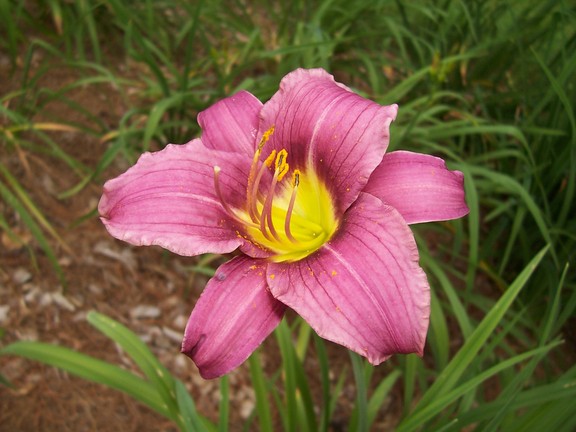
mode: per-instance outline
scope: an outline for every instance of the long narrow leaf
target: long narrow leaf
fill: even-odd
[[[172,412],[172,416],[176,416],[177,408],[176,396],[174,386],[174,379],[172,376],[150,351],[146,345],[132,332],[124,326],[108,317],[93,311],[88,314],[87,319],[89,323],[120,345],[125,352],[129,355],[140,368],[145,375],[155,387],[157,392],[162,398],[167,408]]]
[[[220,396],[219,413],[218,432],[228,432],[229,410],[229,384],[227,376],[223,376],[220,380]]]
[[[128,371],[119,367],[69,349],[44,343],[23,341],[16,342],[1,349],[0,355],[17,355],[62,369],[82,378],[99,383],[126,393],[135,399],[141,402],[170,419],[175,420],[165,403],[159,396],[153,385]]]
[[[182,431],[183,432],[204,432],[208,431],[206,426],[207,422],[202,420],[202,419],[198,414],[191,398],[184,385],[180,380],[176,379],[175,382],[175,388],[178,411],[177,419]]]
[[[256,398],[256,408],[259,419],[260,430],[263,432],[273,432],[272,420],[267,388],[266,388],[264,376],[259,358],[258,351],[255,351],[249,358],[249,363],[252,381],[252,385],[254,389]]]
[[[46,255],[62,284],[66,286],[66,281],[64,273],[48,240],[44,234],[41,228],[36,222],[31,214],[27,210],[26,208],[10,190],[0,180],[0,195],[7,204],[17,212],[24,223],[30,231]]]
[[[444,394],[440,395],[433,401],[406,419],[397,430],[400,431],[406,431],[413,430],[422,425],[466,393],[472,390],[487,379],[501,371],[536,355],[547,352],[560,344],[560,342],[556,342],[546,346],[521,354],[509,359],[500,362],[494,366],[478,374],[468,381],[454,389]]]
[[[349,354],[352,364],[356,388],[356,406],[357,414],[354,418],[355,422],[351,425],[350,430],[354,430],[360,432],[368,432],[368,416],[367,387],[363,371],[363,363],[361,358],[355,353],[349,350]]]
[[[411,430],[419,424],[412,419],[420,415],[419,412],[425,409],[442,395],[446,394],[452,390],[484,344],[488,339],[518,294],[530,277],[548,250],[548,246],[538,253],[510,286],[501,298],[483,320],[446,368],[442,372],[436,381],[423,396],[410,417],[399,425],[398,431],[404,431]]]

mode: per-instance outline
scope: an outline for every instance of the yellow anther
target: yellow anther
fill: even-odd
[[[288,171],[289,170],[289,166],[287,162],[286,162],[288,154],[286,150],[282,148],[278,153],[276,157],[275,166],[275,170],[278,174],[277,180],[281,182],[282,179]]]
[[[268,130],[264,132],[260,141],[254,153],[247,181],[247,205],[249,214],[252,221],[256,222],[258,218],[256,209],[257,193],[261,176],[264,172],[262,170],[258,171],[258,165],[262,149],[274,131],[274,126],[271,126]],[[270,167],[274,161],[274,155],[277,153],[273,150],[270,156],[266,160],[264,166]]]
[[[266,159],[264,163],[267,167],[271,167],[276,157],[276,150],[272,150],[272,151],[268,157]]]
[[[287,150],[283,149],[278,152],[278,153],[276,157],[275,166],[276,169],[280,171],[282,170],[282,166],[286,163],[286,160],[288,155]]]
[[[292,183],[294,188],[298,187],[298,186],[300,182],[300,170],[296,169],[293,173],[293,178]]]
[[[285,163],[283,163],[283,165],[281,167],[280,171],[279,171],[277,180],[280,181],[282,180],[289,170],[289,164]]]
[[[270,137],[274,132],[274,130],[275,128],[273,124],[269,129],[264,132],[258,146],[258,150],[261,150],[265,144],[270,138]]]

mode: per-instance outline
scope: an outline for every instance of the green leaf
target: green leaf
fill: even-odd
[[[176,395],[174,390],[175,382],[173,377],[151,352],[148,348],[134,333],[124,326],[112,319],[93,311],[88,314],[87,318],[88,322],[117,343],[134,361],[154,386],[167,407],[171,412],[171,418],[176,417],[177,411]]]
[[[272,423],[271,413],[269,401],[268,391],[266,387],[262,366],[259,359],[258,349],[249,358],[249,363],[252,381],[252,385],[255,393],[256,401],[256,409],[258,413],[260,428],[261,432],[273,432],[274,430]]]
[[[538,385],[530,389],[520,392],[516,398],[511,401],[505,398],[498,397],[495,401],[483,404],[470,411],[460,413],[457,419],[458,423],[454,431],[459,431],[466,425],[492,419],[497,413],[505,407],[509,413],[516,413],[519,409],[525,413],[529,413],[533,407],[539,407],[549,403],[555,403],[562,400],[571,401],[576,397],[576,366],[555,382],[550,384]]]
[[[454,389],[441,394],[437,398],[426,405],[419,404],[420,409],[411,414],[398,428],[397,431],[413,430],[422,425],[465,394],[473,390],[480,384],[499,372],[525,360],[533,356],[547,352],[560,344],[560,342],[555,342],[543,347],[520,354],[512,358],[501,361],[494,366],[476,375],[472,378]]]
[[[223,376],[220,380],[220,394],[219,415],[218,432],[226,432],[230,429],[228,428],[229,416],[229,385],[227,376]]]
[[[177,107],[184,102],[188,94],[184,93],[177,93],[162,100],[154,105],[150,112],[149,117],[144,130],[143,142],[142,143],[144,150],[148,150],[152,138],[156,132],[159,124],[166,112],[173,107]]]
[[[161,398],[152,384],[126,370],[116,366],[69,349],[53,345],[37,342],[22,341],[11,344],[0,350],[0,355],[17,355],[62,369],[82,378],[108,386],[126,393],[135,399],[141,402],[170,419],[175,420],[167,406]]]
[[[328,359],[324,340],[318,336],[315,332],[312,332],[318,358],[320,373],[322,396],[320,424],[318,431],[325,432],[328,430],[328,426],[330,422],[330,410],[331,402],[330,381]]]
[[[401,422],[397,432],[413,430],[421,424],[418,419],[426,417],[420,413],[431,408],[441,396],[449,393],[455,386],[462,375],[473,361],[482,347],[490,337],[520,291],[524,286],[548,250],[547,246],[532,259],[528,265],[518,276],[508,289],[485,317],[445,369],[441,373],[433,384],[423,396],[410,416]]]
[[[177,417],[182,432],[204,432],[209,430],[198,414],[191,398],[183,383],[179,380],[175,378],[175,383],[176,399],[179,411]]]
[[[46,255],[63,286],[67,285],[64,273],[51,246],[41,228],[27,209],[25,205],[7,188],[1,180],[0,183],[0,195],[7,204],[17,212],[36,240]]]
[[[282,369],[284,373],[286,405],[286,419],[287,425],[286,429],[289,431],[301,430],[316,431],[317,429],[312,399],[307,379],[305,375],[303,367],[295,352],[291,338],[291,332],[285,318],[283,319],[275,331],[282,357]]]
[[[368,403],[367,412],[367,420],[369,429],[372,426],[378,414],[378,412],[385,401],[397,380],[400,378],[401,374],[400,370],[396,369],[390,373],[387,377],[380,382],[374,391]]]
[[[369,426],[368,421],[369,417],[368,413],[367,392],[367,385],[363,371],[363,360],[359,355],[349,350],[349,354],[352,364],[356,389],[356,410],[357,414],[353,418],[353,422],[350,426],[350,430],[361,432],[367,432]]]

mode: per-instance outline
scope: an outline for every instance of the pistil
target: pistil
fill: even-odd
[[[289,204],[286,215],[284,228],[286,236],[292,243],[297,243],[297,240],[293,236],[291,232],[291,226],[290,228],[291,219],[297,192],[300,181],[300,170],[296,169],[293,174],[293,187]]]
[[[266,225],[267,225],[270,233],[278,242],[282,242],[274,226],[272,218],[272,205],[276,186],[279,181],[281,181],[290,168],[286,160],[288,155],[286,150],[282,149],[276,156],[275,169],[271,185],[266,198],[260,217],[260,230],[268,239]]]
[[[275,159],[276,155],[276,151],[274,149],[262,165],[259,170],[256,178],[249,193],[249,195],[252,199],[249,198],[247,205],[249,205],[248,210],[252,221],[256,223],[260,221],[260,216],[257,209],[257,198],[260,182],[263,175],[267,168],[271,167]]]
[[[244,220],[237,216],[235,212],[231,209],[225,200],[222,193],[220,186],[219,178],[221,170],[220,166],[214,166],[213,171],[214,169],[214,186],[216,194],[224,210],[227,214],[229,216],[236,222],[243,225],[247,225],[255,228],[259,227],[254,223]]]

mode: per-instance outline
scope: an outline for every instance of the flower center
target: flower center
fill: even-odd
[[[260,155],[265,144],[274,131],[273,127],[265,132],[255,152],[247,184],[247,197],[245,209],[232,209],[224,202],[219,185],[219,167],[214,167],[216,192],[226,212],[238,223],[243,225],[246,233],[255,244],[275,253],[270,259],[275,262],[296,261],[304,258],[317,250],[331,238],[338,226],[331,195],[326,187],[313,170],[292,169],[291,176],[286,176],[290,170],[287,151],[283,149],[278,152],[273,150],[264,162],[260,164]],[[262,180],[267,170],[273,170],[272,178],[267,188],[261,187]]]

